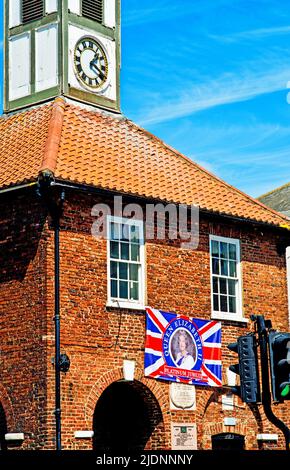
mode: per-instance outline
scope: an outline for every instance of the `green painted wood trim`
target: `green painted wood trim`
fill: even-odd
[[[121,80],[120,76],[121,72],[121,0],[116,0],[116,101],[117,109],[121,111],[120,89],[121,85],[120,80]]]
[[[68,6],[68,0],[62,0],[61,22],[61,26],[62,30],[61,39],[62,63],[61,68],[62,66],[62,74],[61,78],[62,88],[62,93],[67,94],[69,86],[68,84],[69,70],[69,36],[68,38],[69,32],[68,25],[69,21]]]
[[[116,102],[104,97],[92,94],[92,93],[80,90],[70,87],[67,96],[70,97],[74,98],[79,101],[88,104],[99,106],[103,108],[111,110],[118,111],[117,103]]]
[[[35,93],[36,85],[35,87],[36,77],[36,72],[35,63],[36,59],[35,40],[35,30],[31,30],[30,47],[30,55],[31,59],[30,70],[30,95],[34,95]]]
[[[24,108],[32,104],[37,104],[41,102],[46,101],[51,98],[51,99],[55,97],[60,95],[60,88],[58,87],[54,87],[47,90],[44,90],[40,92],[12,101],[9,104],[9,109],[5,110],[8,112],[10,111],[19,109]]]
[[[9,75],[9,57],[8,42],[9,20],[9,0],[5,0],[4,5],[4,42],[3,57],[4,65],[3,63],[4,68],[3,79],[4,80],[3,85],[3,106],[4,112],[8,110],[9,102],[9,91],[8,87]]]
[[[59,17],[58,12],[54,12],[50,14],[49,14],[38,20],[28,23],[24,25],[20,25],[10,29],[10,31],[8,27],[9,37],[17,35],[34,29],[37,29],[42,26],[58,21]],[[60,3],[61,0],[59,0]]]
[[[86,29],[90,29],[90,30],[100,34],[113,40],[115,39],[115,30],[111,28],[109,28],[97,22],[81,16],[79,16],[73,13],[68,13],[68,19],[69,23],[80,26]]]

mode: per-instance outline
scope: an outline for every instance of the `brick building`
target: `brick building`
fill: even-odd
[[[282,434],[267,421],[260,405],[248,406],[229,394],[227,368],[235,359],[225,345],[253,328],[249,319],[251,314],[263,314],[272,319],[274,329],[289,330],[285,249],[290,243],[289,220],[222,181],[124,117],[118,110],[118,91],[114,94],[101,87],[109,80],[117,87],[117,82],[108,73],[89,78],[95,83],[86,83],[75,63],[76,87],[57,84],[43,91],[37,90],[40,82],[25,83],[25,73],[20,84],[13,77],[13,66],[6,88],[5,114],[0,121],[1,280],[0,284],[1,328],[0,436],[2,448],[10,445],[6,434],[19,449],[53,449],[55,445],[56,376],[55,371],[55,317],[60,310],[60,349],[70,360],[70,370],[61,373],[61,409],[62,445],[64,449],[172,449],[174,424],[185,431],[196,426],[196,447],[202,449],[230,445],[249,449],[285,447]],[[223,388],[197,386],[195,404],[184,409],[171,403],[171,383],[144,377],[145,305],[193,317],[220,320],[222,325]],[[117,23],[119,2],[115,2],[117,15],[113,15],[108,0],[100,19],[93,10],[88,20],[86,2],[79,2],[83,9],[66,11],[68,3],[45,2],[46,16],[41,11],[11,12],[6,27],[6,48],[12,61],[14,44],[33,37],[41,42],[38,32],[53,35],[61,21],[72,28],[76,46],[67,51],[69,57],[82,55],[87,46],[94,51],[89,66],[102,68],[102,53],[110,55],[110,41],[118,28]],[[199,242],[196,249],[185,248],[179,239],[138,237],[125,241],[113,231],[125,222],[119,218],[112,219],[108,239],[92,236],[92,228],[96,222],[96,204],[105,204],[113,210],[114,196],[123,196],[123,205],[137,203],[144,210],[147,204],[199,205]],[[124,380],[124,360],[135,364],[134,380]],[[278,406],[277,414],[290,425],[290,411],[287,402]],[[133,224],[135,231],[143,232],[144,222],[140,217]],[[80,39],[75,37],[77,26],[81,29]],[[30,60],[37,62],[37,52]]]

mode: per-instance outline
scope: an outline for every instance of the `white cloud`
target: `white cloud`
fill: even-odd
[[[219,173],[219,171],[217,167],[212,163],[206,160],[202,160],[198,158],[195,157],[197,156],[189,156],[190,159],[203,168],[216,175],[220,174]]]
[[[219,0],[204,2],[204,0],[173,0],[154,0],[154,7],[147,6],[142,8],[142,2],[136,2],[136,0],[127,0],[127,4],[122,8],[126,9],[126,15],[123,14],[122,23],[123,27],[132,26],[136,26],[140,24],[151,23],[162,21],[163,23],[167,20],[193,14],[196,16],[200,13],[204,13],[208,10],[220,10],[221,7],[228,4],[229,0]],[[153,2],[148,2],[152,5]]]
[[[285,89],[285,101],[286,99],[286,85],[290,78],[290,67],[284,63],[276,66],[264,63],[259,70],[242,70],[235,73],[223,74],[215,79],[211,79],[202,83],[193,83],[186,93],[183,88],[180,91],[176,90],[175,94],[170,96],[165,96],[159,95],[159,99],[155,101],[154,106],[148,109],[139,119],[141,125],[146,126],[173,120],[194,114],[201,111],[220,106],[253,99],[258,96],[278,91]]]
[[[281,27],[264,28],[242,31],[228,35],[219,35],[211,34],[208,36],[212,39],[223,42],[236,42],[240,40],[255,40],[264,39],[268,37],[285,35],[290,34],[290,26],[279,26]]]

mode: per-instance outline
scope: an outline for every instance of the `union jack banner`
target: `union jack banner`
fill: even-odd
[[[145,368],[145,376],[153,378],[199,385],[218,387],[222,385],[221,344],[221,322],[211,321],[196,318],[192,318],[146,307],[146,333],[145,356],[144,364]]]

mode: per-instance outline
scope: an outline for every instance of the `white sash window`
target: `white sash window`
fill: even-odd
[[[241,278],[240,255],[240,242],[236,239],[214,236],[210,236],[211,277],[212,318],[226,319],[231,320],[243,320],[241,292]]]
[[[109,216],[107,230],[108,238],[108,305],[112,306],[128,308],[144,308],[145,281],[144,270],[145,272],[144,261],[144,244],[143,221],[113,217]]]

